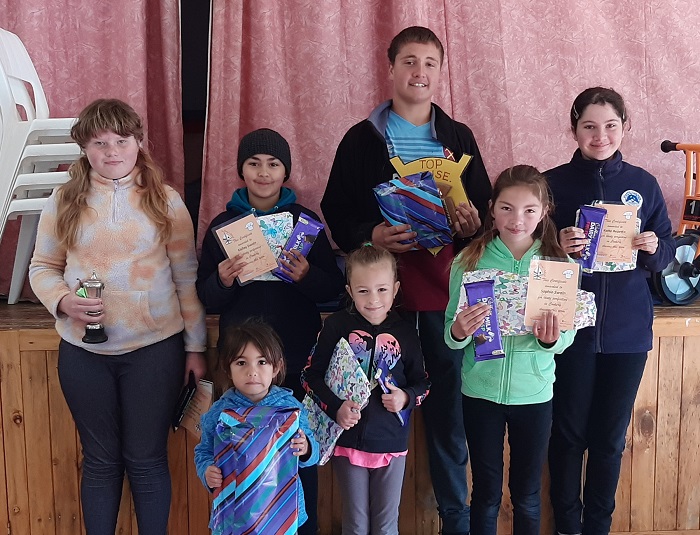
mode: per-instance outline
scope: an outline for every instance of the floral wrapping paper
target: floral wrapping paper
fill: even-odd
[[[292,232],[293,224],[293,215],[289,212],[277,213],[259,216],[257,220],[264,236],[275,257],[279,258],[281,252],[288,239]],[[253,281],[273,281],[280,282],[279,278],[268,272],[255,277]]]
[[[358,361],[349,343],[345,338],[341,338],[334,349],[324,380],[334,394],[341,399],[349,399],[359,404],[364,408],[369,401],[371,389],[370,381],[362,370]],[[308,393],[304,398],[302,404],[306,408],[309,425],[319,445],[319,465],[325,465],[332,456],[335,444],[343,430],[325,411],[322,403],[313,393]]]
[[[532,330],[524,325],[525,310],[528,282],[528,278],[509,272],[493,269],[470,271],[465,272],[462,283],[474,282],[485,280],[494,280],[494,288],[499,326],[502,336],[513,336],[531,334]],[[578,329],[595,325],[596,311],[595,297],[593,293],[579,289],[577,293],[576,308],[574,319],[574,329]],[[460,288],[460,297],[456,315],[467,307],[466,293],[462,284]]]

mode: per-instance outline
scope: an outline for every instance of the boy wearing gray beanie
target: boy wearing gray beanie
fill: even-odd
[[[282,186],[289,179],[291,168],[291,151],[286,139],[274,130],[264,128],[250,132],[241,139],[237,155],[237,171],[244,184],[234,191],[225,211],[213,219],[204,238],[196,285],[198,294],[208,313],[220,314],[219,327],[220,336],[229,327],[241,324],[250,317],[259,317],[275,330],[283,342],[287,371],[283,386],[290,388],[299,402],[303,399],[304,391],[301,385],[301,373],[321,328],[321,319],[316,304],[335,300],[344,290],[344,278],[336,263],[335,257],[325,231],[320,232],[306,259],[295,251],[280,256],[280,262],[293,282],[257,280],[241,285],[236,280],[246,267],[239,257],[226,258],[211,229],[238,217],[252,212],[257,216],[290,211],[295,225],[302,212],[319,221],[319,216],[296,202],[296,196],[292,188]],[[298,528],[300,535],[317,533],[317,468],[313,465],[299,471],[303,489],[308,520]]]

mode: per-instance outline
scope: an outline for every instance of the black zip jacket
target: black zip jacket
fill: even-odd
[[[624,162],[619,151],[609,160],[601,161],[584,159],[578,149],[570,162],[545,172],[549,180],[555,206],[553,217],[559,230],[574,225],[578,208],[595,200],[618,203],[639,195],[643,201],[637,215],[641,220],[641,232],[654,231],[660,240],[654,255],[639,251],[636,269],[624,272],[583,274],[581,288],[596,295],[597,317],[595,326],[578,331],[572,347],[581,349],[587,345],[597,353],[632,353],[649,351],[652,346],[653,303],[646,279],[649,273],[663,270],[675,256],[675,246],[672,237],[672,229],[662,192],[655,178],[643,169]]]
[[[344,277],[337,264],[325,231],[320,233],[308,255],[309,271],[299,283],[289,283],[281,281],[254,281],[242,286],[235,282],[229,289],[223,286],[218,275],[218,264],[226,258],[211,229],[245,212],[234,208],[220,214],[212,221],[203,241],[201,257],[196,280],[197,293],[209,314],[220,314],[219,327],[221,333],[229,325],[239,324],[249,317],[263,318],[277,333],[283,341],[288,374],[297,374],[302,371],[321,328],[321,317],[316,305],[336,298],[344,289]],[[321,221],[315,213],[296,203],[276,207],[271,213],[291,212],[295,225],[301,212]]]
[[[381,325],[372,325],[360,313],[343,310],[333,314],[326,319],[304,375],[309,387],[327,407],[325,412],[334,419],[344,400],[339,399],[323,381],[334,349],[340,338],[344,338],[353,344],[354,340],[363,339],[374,363],[376,358],[375,341],[380,334],[389,335],[392,344],[394,340],[400,356],[392,371],[396,384],[409,395],[408,408],[414,408],[427,394],[430,386],[425,370],[417,332],[414,326],[392,311]],[[389,412],[382,404],[381,397],[383,393],[381,387],[377,386],[372,391],[368,405],[362,411],[358,424],[343,432],[336,445],[373,453],[404,452],[408,447],[409,425],[402,426],[394,413]]]

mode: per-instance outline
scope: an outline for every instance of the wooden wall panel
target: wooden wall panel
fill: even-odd
[[[415,491],[415,502],[416,506],[415,517],[416,522],[414,534],[419,535],[430,535],[439,532],[439,518],[437,512],[437,503],[433,491],[430,475],[425,434],[425,425],[421,409],[417,409],[412,420],[414,431],[413,442],[410,446],[409,454],[413,454],[416,472]]]
[[[17,331],[0,332],[0,389],[2,397],[3,438],[4,442],[7,495],[7,501],[10,517],[9,521],[11,532],[21,534],[31,534],[29,510],[29,505],[27,473],[27,461],[25,445],[25,420],[22,389],[21,364],[19,346],[19,339]]]
[[[6,338],[0,331],[0,527],[5,526],[10,526],[10,520],[9,505],[6,482],[8,478],[8,474],[6,470],[6,460],[4,441],[4,428],[6,424],[4,417],[4,411],[2,410],[3,400],[2,392],[3,388],[3,377],[5,372],[3,348],[7,343],[11,343],[11,339]]]
[[[52,459],[52,464],[54,487],[58,481],[60,492],[55,492],[54,503],[56,530],[56,535],[73,535],[80,532],[81,527],[79,499],[78,460],[78,450],[75,439],[76,435],[75,427],[60,387],[57,368],[58,364],[58,351],[46,351],[47,365],[47,377]]]
[[[630,485],[630,529],[634,531],[653,530],[654,496],[654,487],[646,482],[655,480],[657,399],[659,344],[659,339],[655,338],[653,348],[648,357],[646,366],[635,403],[631,425],[632,429],[632,467]]]
[[[683,476],[679,479],[678,492],[678,508],[676,528],[680,530],[692,529],[696,530],[700,529],[700,337],[684,338],[682,386],[680,418],[681,422],[679,446],[679,473]]]
[[[82,459],[76,431],[61,392],[56,369],[58,337],[51,330],[27,331],[0,331],[0,479],[0,503],[7,503],[7,508],[0,507],[0,522],[10,523],[11,533],[65,535],[84,532],[80,511],[79,477]],[[682,336],[670,336],[670,322],[650,353],[629,429],[613,529],[617,533],[700,535],[700,336],[694,331]],[[169,456],[173,477],[173,498],[169,535],[207,535],[211,498],[197,477],[192,456],[197,439],[181,430],[170,437]],[[430,482],[422,416],[418,409],[413,419],[400,521],[402,535],[432,535],[438,533],[440,525]],[[329,464],[319,469],[319,522],[321,535],[340,534],[341,498]],[[121,535],[136,535],[138,531],[128,484],[125,480],[118,530]],[[509,535],[512,531],[512,510],[508,499],[507,472],[504,478],[504,501],[500,516],[499,535]],[[549,535],[555,529],[548,497],[548,481],[546,473],[543,477],[542,533]],[[215,361],[214,351],[209,351],[210,366]]]
[[[209,493],[203,486],[196,472],[194,461],[194,447],[200,442],[193,436],[182,429],[177,431],[186,437],[186,474],[188,498],[188,514],[189,530],[188,535],[209,535],[208,527],[211,508],[211,497]],[[176,531],[170,531],[171,535],[180,532]]]
[[[680,421],[680,406],[682,379],[683,337],[660,338],[660,356],[658,366],[658,392],[661,394],[658,399],[657,420],[657,449],[654,508],[654,530],[674,530],[676,526],[678,483],[678,456]]]
[[[25,440],[28,496],[29,500],[31,533],[38,535],[56,535],[54,505],[54,495],[60,491],[60,482],[53,482],[51,435],[47,370],[47,357],[44,351],[26,351],[21,353],[23,402],[25,422]]]
[[[173,477],[171,484],[172,494],[169,521],[168,524],[168,531],[173,532],[176,527],[185,528],[189,530],[189,520],[187,503],[188,501],[188,477]],[[183,427],[179,432],[171,433],[168,443],[168,456],[171,473],[178,474],[187,474],[187,458],[186,449],[187,445],[186,436],[186,432]]]

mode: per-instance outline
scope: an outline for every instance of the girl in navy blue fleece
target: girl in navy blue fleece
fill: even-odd
[[[579,330],[572,346],[556,359],[556,380],[554,387],[553,426],[549,449],[549,462],[551,477],[551,495],[557,532],[564,534],[608,534],[611,525],[626,431],[652,339],[653,304],[646,280],[649,273],[663,270],[675,256],[671,225],[661,190],[655,178],[646,171],[625,162],[619,150],[629,119],[622,96],[610,89],[595,87],[583,91],[575,100],[570,113],[572,131],[579,147],[570,162],[547,172],[556,208],[554,215],[562,247],[569,255],[581,251],[587,242],[583,230],[575,227],[576,209],[595,200],[637,206],[642,230],[633,240],[633,247],[639,251],[636,268],[632,271],[597,273],[582,278],[582,289],[595,293],[598,313],[596,326]],[[586,449],[588,454],[582,504],[580,499],[582,462]]]

